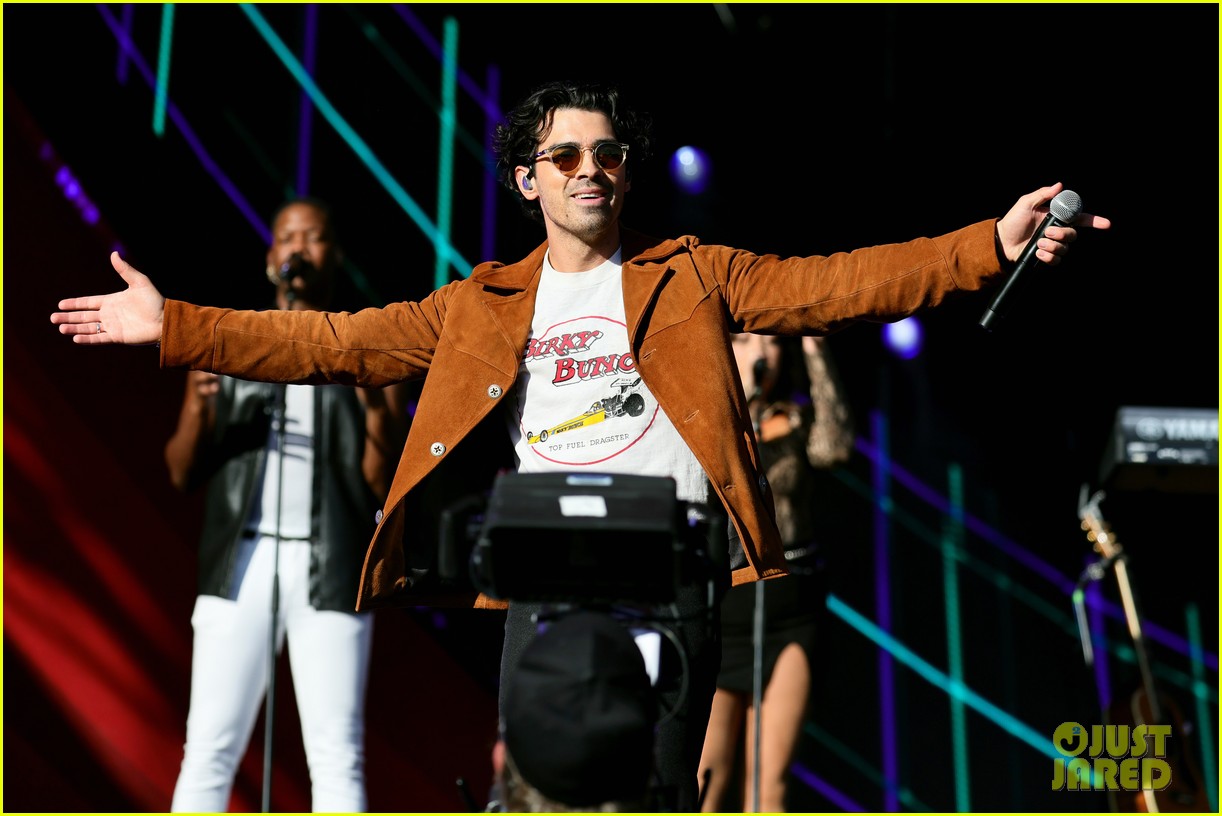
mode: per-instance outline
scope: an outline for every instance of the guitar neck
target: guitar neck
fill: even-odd
[[[1117,799],[1117,791],[1108,790],[1114,809],[1149,813],[1164,812],[1208,812],[1206,796],[1200,773],[1191,756],[1188,742],[1180,742],[1185,733],[1177,707],[1172,699],[1162,700],[1157,692],[1142,629],[1140,616],[1124,553],[1115,537],[1098,512],[1098,504],[1104,495],[1100,492],[1087,502],[1085,487],[1079,514],[1089,539],[1114,571],[1141,679],[1139,690],[1128,699],[1120,716],[1133,725],[1171,725],[1174,740],[1169,742],[1167,762],[1174,767],[1168,788],[1158,791],[1144,787],[1132,798]],[[1114,714],[1120,706],[1112,705]]]
[[[1148,701],[1153,723],[1162,723],[1162,716],[1155,687],[1153,674],[1146,648],[1135,597],[1124,557],[1115,559],[1114,569],[1130,635],[1132,640],[1143,687]]]

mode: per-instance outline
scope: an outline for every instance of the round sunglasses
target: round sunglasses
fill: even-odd
[[[533,158],[536,162],[541,158],[548,158],[558,170],[567,175],[574,174],[581,165],[584,152],[590,151],[596,164],[603,170],[612,171],[622,166],[627,158],[628,145],[611,142],[602,142],[592,147],[582,147],[572,144],[563,144],[539,151]]]

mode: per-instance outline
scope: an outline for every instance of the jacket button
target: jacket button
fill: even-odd
[[[768,488],[768,482],[766,477],[762,472],[758,478],[758,482],[761,493],[766,493]]]
[[[493,399],[499,398],[503,393],[502,389],[499,385],[493,384],[488,387],[487,392],[488,396]]]
[[[442,456],[446,451],[446,447],[443,443],[435,442],[430,445],[430,453],[436,457]]]
[[[374,520],[376,525],[381,522],[383,515],[383,509],[378,509],[375,514]]]

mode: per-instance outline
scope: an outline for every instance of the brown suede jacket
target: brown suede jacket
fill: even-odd
[[[337,383],[375,388],[428,375],[383,512],[366,557],[356,608],[454,603],[499,608],[504,603],[472,591],[452,592],[428,579],[436,564],[437,514],[463,496],[487,488],[497,471],[513,467],[502,403],[511,398],[529,333],[545,245],[509,266],[494,262],[477,265],[469,278],[448,283],[419,302],[401,302],[353,313],[301,311],[239,311],[166,301],[161,346],[161,366],[202,369],[252,380],[299,383]],[[662,241],[622,228],[623,288],[630,339],[640,375],[697,458],[737,531],[748,565],[734,571],[733,584],[783,575],[786,569],[769,486],[761,474],[744,393],[737,376],[729,335],[739,331],[790,335],[830,333],[856,321],[895,321],[941,301],[950,293],[978,290],[1004,270],[995,246],[995,219],[941,236],[823,256],[785,258],[701,243],[691,235]]]

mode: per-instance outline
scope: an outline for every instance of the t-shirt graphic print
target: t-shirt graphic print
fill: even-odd
[[[553,390],[548,411],[532,411],[522,431],[531,454],[558,464],[583,466],[599,463],[640,442],[659,411],[643,385],[628,351],[624,324],[602,315],[587,315],[547,328],[544,337],[530,339],[524,358],[534,384],[547,383]],[[535,431],[529,425],[537,420],[540,424]]]
[[[595,269],[579,273],[559,273],[545,260],[530,337],[525,345],[510,425],[520,472],[582,471],[670,476],[676,478],[681,494],[703,486],[703,473],[636,370],[629,343],[623,301],[619,254]]]

